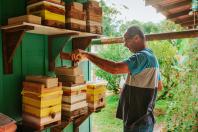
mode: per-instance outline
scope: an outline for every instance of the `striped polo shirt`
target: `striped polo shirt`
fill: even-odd
[[[155,56],[151,50],[147,48],[144,49],[136,53],[126,60],[124,62],[128,64],[128,69],[129,67],[130,72],[127,77],[123,90],[121,94],[118,106],[117,111],[116,117],[123,120],[126,127],[129,127],[135,123],[135,125],[139,124],[150,123],[154,123],[154,121],[153,110],[157,93],[157,89],[159,80],[161,80],[161,76],[159,70],[159,65],[157,60]],[[142,117],[146,117],[144,118],[142,120]],[[147,115],[149,116],[144,116]]]

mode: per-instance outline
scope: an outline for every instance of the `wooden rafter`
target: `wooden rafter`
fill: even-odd
[[[188,5],[192,4],[191,3],[191,1],[181,1],[183,2],[175,3],[162,7],[158,8],[157,10],[162,12],[166,12],[171,9],[180,7]]]
[[[190,10],[191,9],[183,11],[177,13],[171,14],[167,16],[167,19],[174,19],[178,17],[182,17],[181,16],[189,14]]]
[[[153,34],[145,35],[146,39],[146,41],[150,41],[163,40],[178,39],[187,38],[197,38],[198,36],[198,29],[193,29],[195,30],[191,30],[176,32],[171,32],[163,33]],[[124,43],[123,39],[122,37],[118,37],[116,38],[107,38],[95,40],[91,43],[93,44],[111,44]]]

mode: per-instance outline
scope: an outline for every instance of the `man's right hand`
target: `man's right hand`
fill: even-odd
[[[86,57],[87,53],[87,52],[83,50],[77,49],[79,50],[75,50],[74,53],[73,51],[71,56],[72,60],[73,61],[78,62],[87,60],[87,55]]]

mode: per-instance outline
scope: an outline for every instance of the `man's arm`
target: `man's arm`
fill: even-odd
[[[100,68],[107,72],[111,73],[112,74],[125,74],[130,72],[128,68],[128,65],[126,63],[122,62],[116,62],[107,60],[99,57],[91,53],[85,52],[87,51],[78,50],[79,54],[80,53],[83,58],[87,58],[88,59]],[[77,59],[79,58],[78,56]]]

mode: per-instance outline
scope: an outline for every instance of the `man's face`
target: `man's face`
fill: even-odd
[[[126,33],[124,35],[124,46],[128,48],[131,52],[136,52],[136,50],[139,43],[140,45],[140,39],[139,35],[136,35],[132,37],[130,36]]]

